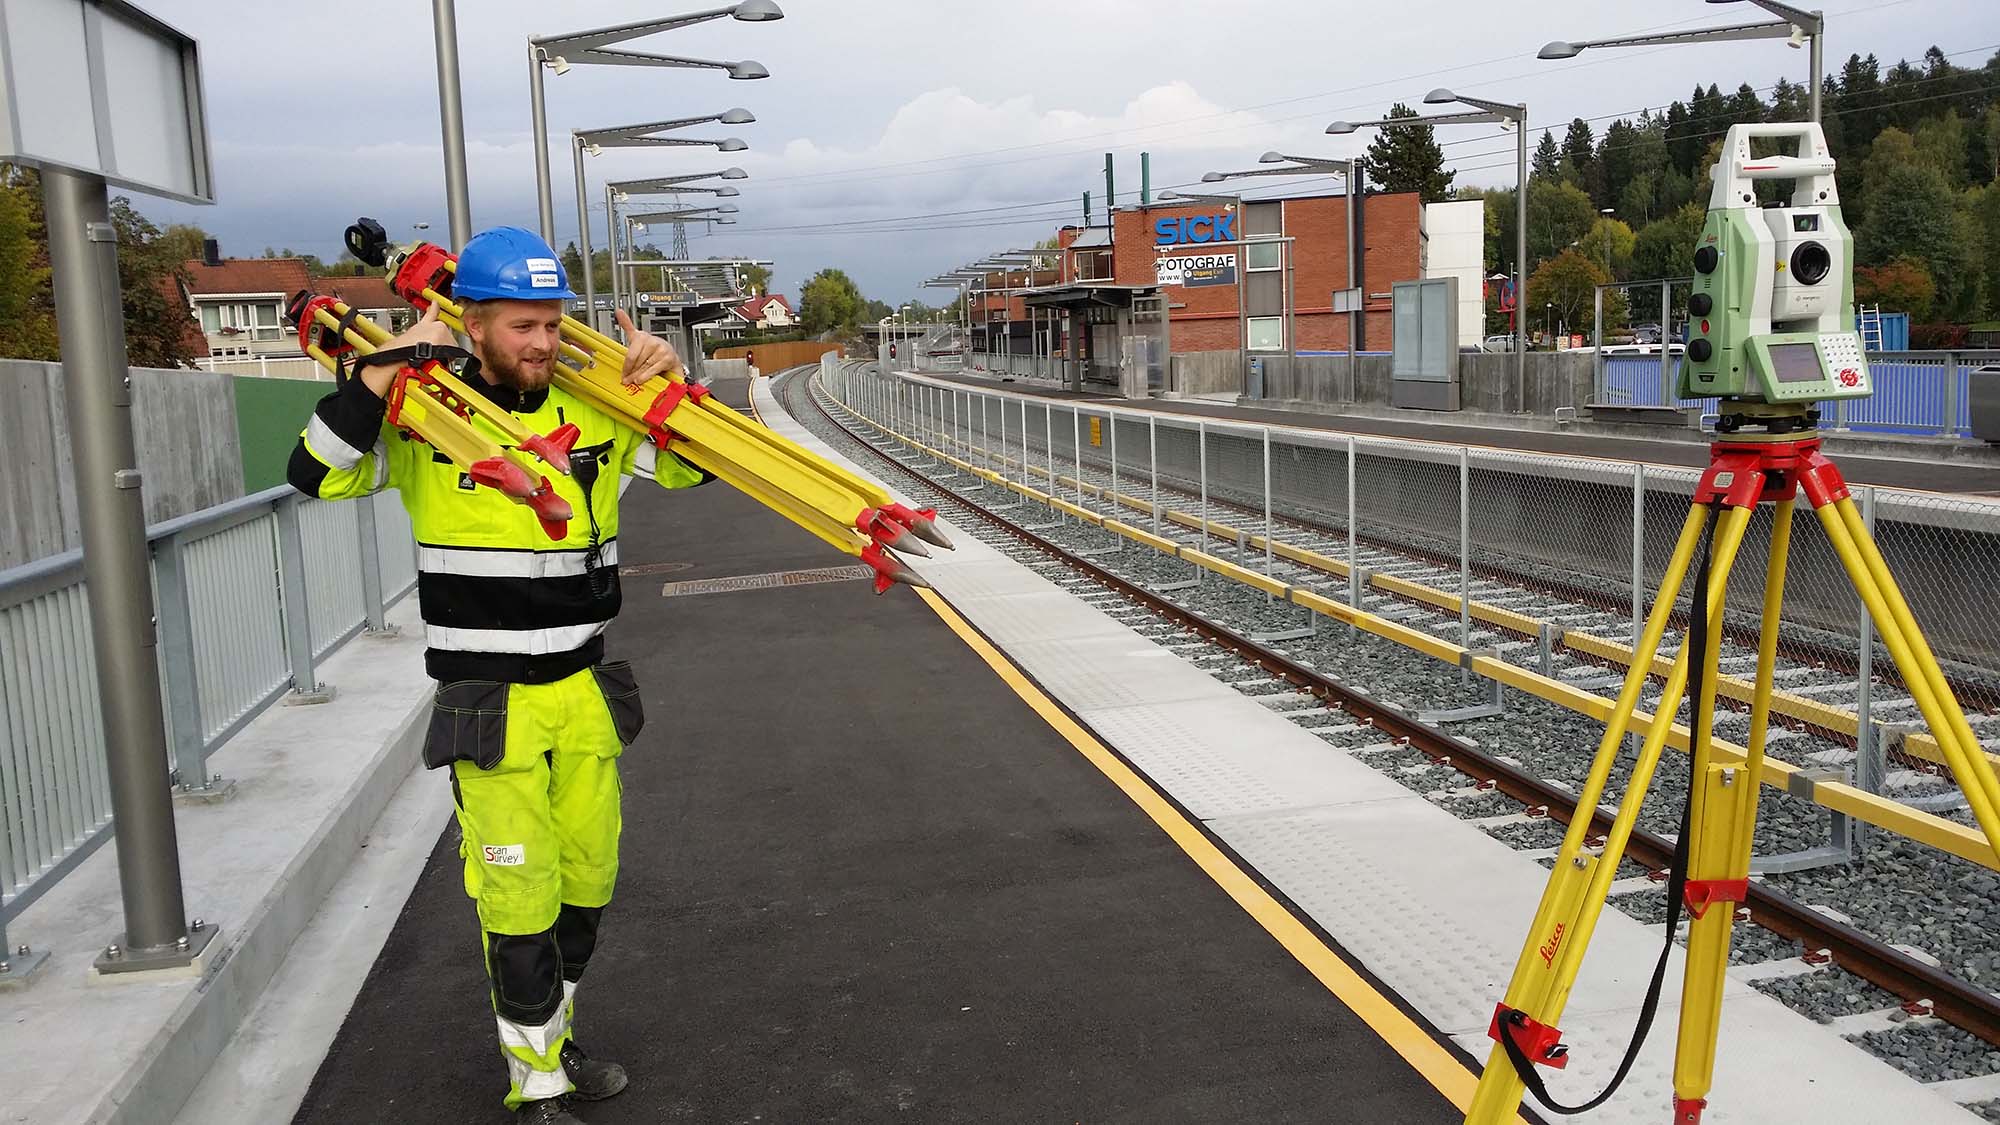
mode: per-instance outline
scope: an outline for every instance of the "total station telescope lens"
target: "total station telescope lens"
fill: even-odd
[[[1812,240],[1801,245],[1794,250],[1790,260],[1790,270],[1795,282],[1806,285],[1817,285],[1827,277],[1832,267],[1831,255],[1822,243]]]

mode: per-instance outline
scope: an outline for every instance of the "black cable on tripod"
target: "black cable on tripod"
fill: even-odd
[[[1625,1081],[1648,1035],[1657,1012],[1685,896],[1693,790],[1697,780],[1694,773],[1694,744],[1690,741],[1689,782],[1667,884],[1666,934],[1631,1040],[1609,1084],[1596,1097],[1575,1106],[1554,1101],[1536,1067],[1515,1039],[1514,1031],[1525,1026],[1526,1014],[1517,1009],[1502,1008],[1500,1042],[1517,1075],[1540,1104],[1552,1113],[1567,1116],[1585,1113],[1607,1102]],[[1687,700],[1690,704],[1690,735],[1707,726],[1699,714],[1705,668],[1708,593],[1712,547],[1711,528],[1705,524],[1699,549],[1700,559],[1694,578],[1690,616],[1682,651],[1688,658]]]

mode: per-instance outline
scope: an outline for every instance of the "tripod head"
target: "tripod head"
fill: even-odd
[[[1724,431],[1755,423],[1778,433],[1811,428],[1815,417],[1811,404],[1830,399],[1867,397],[1873,390],[1858,334],[1853,329],[1852,237],[1841,216],[1832,160],[1818,123],[1736,125],[1730,128],[1715,166],[1707,220],[1694,256],[1696,274],[1689,304],[1693,324],[1677,390],[1683,398],[1717,397]],[[1756,180],[1786,180],[1793,184],[1789,202],[1757,203]],[[1789,142],[1792,152],[1754,157],[1753,138]]]

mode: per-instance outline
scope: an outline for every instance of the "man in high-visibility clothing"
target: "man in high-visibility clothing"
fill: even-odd
[[[397,363],[370,363],[318,404],[289,462],[289,481],[307,495],[339,500],[397,488],[419,541],[418,594],[427,639],[426,670],[438,683],[423,753],[426,767],[451,769],[467,892],[476,902],[499,1037],[511,1082],[505,1102],[523,1125],[580,1125],[567,1100],[609,1098],[628,1083],[622,1066],[587,1056],[571,1040],[572,1004],[616,881],[621,815],[617,759],[644,723],[639,691],[628,662],[605,662],[603,632],[620,607],[617,542],[620,492],[627,477],[648,478],[667,488],[693,487],[709,478],[586,402],[551,385],[568,280],[554,252],[532,232],[504,226],[471,238],[459,258],[452,294],[465,305],[468,381],[539,434],[571,422],[580,428],[568,475],[547,474],[577,514],[562,541],[551,541],[531,510],[473,482],[443,456],[384,421]],[[628,339],[624,381],[633,385],[675,368],[679,359],[666,342],[637,330],[621,310],[616,316]],[[452,349],[455,340],[433,310],[377,353],[393,357],[421,344]]]

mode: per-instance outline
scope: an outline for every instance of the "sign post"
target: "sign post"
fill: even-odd
[[[137,466],[114,226],[108,212],[107,182],[191,202],[213,202],[197,42],[121,0],[7,0],[0,4],[6,108],[0,119],[0,157],[40,169],[70,430],[123,910],[126,931],[95,960],[96,973],[182,967],[197,959],[216,933],[212,926],[192,931],[186,923],[169,776],[140,473]]]

